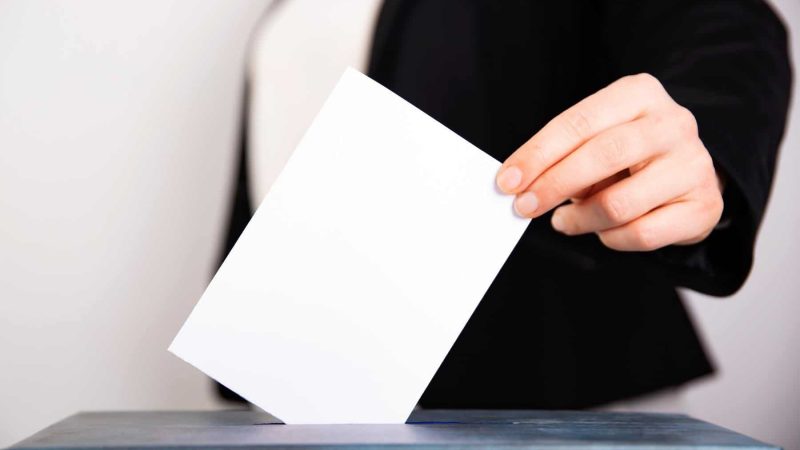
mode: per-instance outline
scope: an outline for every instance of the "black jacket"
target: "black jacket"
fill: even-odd
[[[785,28],[762,0],[525,1],[521,0],[389,0],[383,5],[374,35],[369,75],[501,162],[556,114],[623,75],[646,72],[656,75],[674,99],[695,114],[702,139],[726,179],[724,226],[700,244],[645,253],[619,253],[603,247],[595,236],[566,237],[551,231],[549,214],[532,222],[420,400],[424,407],[519,408],[574,408],[591,406],[680,384],[713,371],[675,288],[682,286],[715,295],[730,295],[742,285],[750,270],[755,237],[768,199],[779,144],[784,128],[791,81]],[[228,242],[228,250],[251,216],[245,167],[243,158]]]

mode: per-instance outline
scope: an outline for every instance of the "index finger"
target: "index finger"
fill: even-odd
[[[496,179],[498,187],[505,193],[516,194],[526,190],[543,172],[600,132],[619,124],[634,120],[653,108],[667,94],[656,77],[646,74],[640,74],[622,78],[579,102],[554,118],[509,157],[500,168]]]

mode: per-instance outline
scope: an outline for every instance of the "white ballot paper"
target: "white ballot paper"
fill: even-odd
[[[529,222],[513,214],[512,197],[500,194],[494,185],[498,162],[376,82],[350,68],[343,75],[236,244],[170,346],[170,351],[287,424],[358,423],[404,423]]]

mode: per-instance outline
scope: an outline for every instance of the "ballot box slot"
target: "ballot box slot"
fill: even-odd
[[[408,425],[430,425],[451,424],[462,424],[465,422],[453,421],[409,421],[405,423]]]

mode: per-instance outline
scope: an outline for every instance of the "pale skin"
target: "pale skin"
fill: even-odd
[[[645,73],[621,78],[558,115],[510,156],[497,173],[497,186],[505,193],[515,195],[514,208],[520,216],[535,218],[556,207],[551,222],[554,229],[567,235],[595,233],[606,247],[621,251],[649,251],[670,245],[689,245],[705,240],[719,221],[723,210],[722,181],[707,150],[698,136],[697,124],[692,113],[674,101],[655,77]]]

